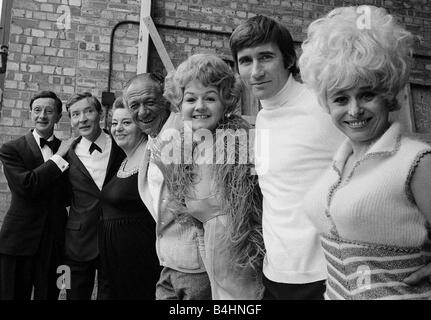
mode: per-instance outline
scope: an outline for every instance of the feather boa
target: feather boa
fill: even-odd
[[[215,133],[213,137],[216,142],[214,146],[215,164],[212,165],[215,184],[221,199],[220,208],[227,217],[228,221],[223,243],[228,251],[232,264],[237,268],[246,268],[251,267],[260,275],[263,258],[265,253],[263,241],[261,224],[262,220],[262,195],[258,183],[257,175],[251,175],[250,170],[253,166],[250,162],[239,163],[241,139],[235,139],[235,152],[225,152],[224,159],[220,159],[215,151],[227,146],[225,140],[217,139]],[[191,199],[190,190],[196,178],[193,168],[193,164],[182,164],[163,164],[160,160],[160,151],[163,143],[156,140],[153,146],[152,155],[163,173],[170,196],[167,208],[174,212],[178,222],[183,223],[191,218],[185,205],[185,200]],[[239,129],[245,129],[248,137],[250,126],[245,120],[236,115],[230,115],[221,121],[216,129],[230,129],[235,132]],[[181,131],[181,141],[176,141],[184,147],[184,131]],[[247,145],[242,147],[249,152],[254,152],[248,148],[248,139],[246,141]]]

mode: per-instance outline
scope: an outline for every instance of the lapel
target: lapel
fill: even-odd
[[[157,220],[157,214],[154,210],[153,201],[152,196],[149,190],[148,181],[148,169],[151,153],[147,145],[145,151],[143,160],[140,165],[138,172],[138,189],[141,199],[144,203],[152,215],[156,222]]]
[[[149,146],[150,145],[147,141],[147,147],[145,151],[144,158],[139,168],[138,175],[138,188],[140,196],[145,205],[152,215],[156,222],[160,216],[158,212],[154,212],[153,198],[149,190],[148,179],[148,168],[151,156],[151,152]],[[182,119],[181,114],[172,112],[171,113],[166,122],[163,126],[158,136],[165,130],[170,128],[179,129],[182,127],[183,123]],[[164,187],[164,180],[157,192],[160,201]]]
[[[71,163],[75,164],[77,168],[81,171],[83,175],[87,177],[92,183],[97,190],[99,190],[93,179],[88,171],[75,152],[76,145],[79,143],[82,137],[81,136],[76,139],[73,142],[69,151],[68,150],[68,155]]]
[[[180,113],[171,112],[171,113],[162,128],[159,134],[155,137],[152,142],[147,144],[150,146],[146,149],[150,149],[153,148],[154,143],[159,150],[158,152],[158,156],[161,156],[161,150],[164,148],[162,147],[168,143],[168,142],[161,139],[162,133],[167,130],[170,129],[180,130],[183,126],[183,121],[182,117]],[[160,190],[157,190],[160,197],[163,190],[164,184],[164,179],[162,184]],[[153,161],[154,164],[158,167],[161,172],[163,172],[163,170],[161,170],[159,166],[158,161]],[[149,161],[151,161],[152,156],[150,151],[148,151],[150,159]],[[147,165],[148,167],[148,162]]]
[[[28,145],[35,164],[38,166],[44,163],[44,161],[43,156],[39,147],[34,137],[32,132],[33,130],[30,131],[30,132],[25,135],[25,139]]]
[[[104,132],[108,134],[110,136],[111,140],[111,148],[108,163],[104,181],[103,184],[104,187],[107,182],[109,182],[112,177],[116,172],[117,169],[118,171],[118,165],[120,161],[122,161],[124,157],[123,158],[124,153],[116,143],[112,136],[104,130]]]

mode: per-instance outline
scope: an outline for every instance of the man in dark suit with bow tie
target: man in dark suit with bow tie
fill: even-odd
[[[34,287],[34,299],[47,299],[54,300],[58,299],[59,291],[57,287],[57,267],[62,264],[64,241],[64,231],[67,214],[66,207],[67,197],[65,191],[66,181],[63,174],[68,167],[68,163],[63,159],[70,145],[71,140],[62,142],[53,135],[54,127],[61,117],[62,113],[62,103],[55,93],[48,91],[42,91],[33,96],[30,102],[30,115],[35,127],[27,134],[15,140],[7,142],[0,147],[0,159],[3,164],[3,168],[12,196],[11,204],[0,231],[0,299],[9,299],[29,300]]]
[[[100,267],[98,244],[98,226],[102,211],[99,198],[102,187],[108,182],[117,171],[125,155],[108,133],[101,129],[100,122],[102,111],[101,105],[97,98],[87,92],[80,94],[76,94],[71,97],[66,105],[71,121],[72,128],[81,135],[73,143],[68,153],[67,158],[70,166],[68,175],[71,194],[71,205],[66,227],[66,263],[71,269],[71,288],[67,292],[67,300],[89,300],[92,294],[96,269],[98,273],[98,294],[97,299],[103,299],[105,288],[103,272]]]

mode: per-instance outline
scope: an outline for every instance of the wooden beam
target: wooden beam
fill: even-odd
[[[166,49],[163,43],[151,17],[152,16],[146,16],[141,19],[141,20],[146,27],[150,35],[154,45],[160,57],[165,68],[168,72],[173,70],[175,69]]]
[[[415,120],[414,115],[414,108],[412,94],[410,84],[408,83],[402,92],[405,100],[404,105],[404,109],[401,109],[402,113],[401,116],[405,119],[406,125],[405,123],[406,129],[410,132],[415,132],[416,130]]]
[[[146,73],[147,71],[148,58],[149,42],[149,33],[143,21],[144,17],[150,16],[151,12],[151,0],[141,0],[140,24],[138,48],[137,74]]]
[[[397,99],[400,105],[400,110],[390,113],[390,121],[394,121],[396,120],[400,122],[404,130],[411,133],[416,131],[414,120],[412,97],[411,93],[410,84],[407,84],[399,94],[398,93]]]

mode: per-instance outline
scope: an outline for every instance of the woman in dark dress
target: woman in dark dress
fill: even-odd
[[[121,103],[114,105],[112,117],[111,133],[115,141],[123,150],[127,156],[120,167],[117,173],[102,190],[102,196],[103,218],[101,222],[99,241],[100,252],[102,263],[102,267],[106,272],[109,288],[108,299],[155,299],[155,286],[161,272],[155,248],[155,221],[148,210],[139,197],[137,180],[139,163],[143,158],[146,147],[147,138],[133,122],[130,112]]]

